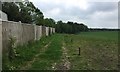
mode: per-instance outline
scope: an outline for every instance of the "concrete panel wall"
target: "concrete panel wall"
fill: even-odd
[[[22,24],[21,32],[22,30],[21,34],[22,32],[22,37],[19,37],[23,40],[20,42],[25,43],[29,41],[33,41],[35,37],[35,30],[34,25],[26,24]]]
[[[8,19],[7,14],[3,12],[0,10],[0,18],[1,20],[5,20],[8,21]]]
[[[3,51],[5,51],[5,53],[8,49],[9,42],[9,38],[11,37],[16,39],[16,45],[21,45],[28,42],[29,41],[38,40],[43,36],[48,36],[52,34],[53,34],[53,30],[52,29],[54,28],[50,27],[40,26],[29,24],[22,23],[18,22],[6,21],[2,21],[2,24],[0,26],[0,30],[1,28],[0,33],[2,30],[2,33],[0,37],[0,39],[2,42],[1,41],[0,44],[1,47],[1,42],[2,44]]]
[[[46,27],[46,36],[49,36],[49,27]]]
[[[53,32],[54,28],[52,28],[52,35],[54,32],[54,30]]]
[[[49,26],[49,35],[51,35],[51,28]]]
[[[53,28],[53,33],[55,33],[55,28]]]
[[[23,24],[21,24],[17,22],[12,22],[8,21],[10,22],[6,21],[3,21],[2,24],[2,39],[3,47],[4,49],[9,47],[7,47],[9,43],[9,38],[11,37],[16,39],[16,45],[20,44],[20,45],[32,40],[34,40],[34,26],[33,25],[25,24],[21,23]]]
[[[2,22],[2,35],[3,37],[2,37],[3,48],[5,52],[7,48],[9,43],[9,37],[10,37],[10,35],[12,36],[13,34],[16,34],[14,33],[14,29],[13,29],[15,25],[13,26],[13,23],[12,24],[10,24],[11,22],[6,22],[4,21]],[[13,27],[12,26],[13,26]]]
[[[52,27],[50,27],[50,34],[52,35],[53,34],[52,31]]]
[[[42,26],[36,26],[36,40],[39,40],[42,36]]]
[[[0,20],[0,70],[2,70],[2,24]]]
[[[46,36],[46,27],[44,26],[42,26],[42,36]]]

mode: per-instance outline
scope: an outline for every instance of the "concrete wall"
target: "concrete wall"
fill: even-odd
[[[52,29],[52,27],[50,27],[50,34],[52,35],[53,34]]]
[[[9,43],[9,38],[12,37],[16,39],[16,45],[21,45],[28,42],[29,41],[38,40],[43,36],[50,36],[48,35],[53,34],[53,30],[51,29],[54,29],[50,27],[40,26],[29,24],[22,23],[18,22],[6,21],[2,21],[2,25],[0,25],[1,26],[2,26],[1,30],[2,28],[2,41],[1,39],[2,43],[3,47],[2,47],[4,51],[6,51],[8,47]]]
[[[2,70],[2,24],[0,20],[0,70]]]
[[[20,32],[22,36],[23,37],[18,37],[21,39],[20,43],[26,43],[26,42],[34,40],[35,36],[35,30],[34,25],[26,24],[21,24],[22,28],[21,29],[22,32]],[[18,33],[18,35],[19,35],[19,34]],[[19,39],[18,38],[18,40],[19,40]]]
[[[42,36],[42,26],[36,26],[36,40],[39,40]]]
[[[18,45],[21,45],[27,43],[29,41],[39,40],[42,36],[50,36],[48,35],[52,34],[52,28],[47,27],[43,26],[39,26],[35,25],[22,23],[18,22],[6,21],[0,21],[0,68],[2,68],[2,58],[4,58],[4,54],[6,56],[8,56],[9,50],[9,41],[10,37],[17,39],[16,40],[16,44],[15,42],[16,46]]]
[[[46,27],[46,36],[49,36],[49,27]]]
[[[44,26],[42,26],[42,36],[46,36],[46,27]]]
[[[34,31],[34,25],[26,24],[17,22],[3,21],[2,22],[2,38],[3,48],[6,50],[8,48],[9,42],[9,38],[11,37],[16,39],[16,45],[20,44],[21,45],[29,41],[35,40],[33,39],[35,38]]]
[[[8,21],[7,14],[3,12],[0,10],[0,20],[4,20]]]
[[[53,33],[55,33],[55,28],[53,28]]]

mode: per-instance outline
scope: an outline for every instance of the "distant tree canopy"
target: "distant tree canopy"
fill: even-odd
[[[120,31],[120,29],[116,29],[104,28],[89,28],[89,31]]]
[[[67,33],[71,34],[78,33],[82,31],[88,31],[88,27],[85,25],[81,23],[82,24],[70,22],[69,21],[66,23],[61,22],[63,21],[58,21],[56,25],[56,32],[61,33]]]
[[[26,1],[28,2],[3,2],[2,5],[2,11],[6,13],[8,16],[8,20],[11,21],[17,21],[15,22],[21,21],[22,23],[26,23],[40,25],[45,26],[54,27],[56,28],[56,32],[61,33],[72,33],[70,34],[75,33],[77,33],[83,31],[87,31],[88,29],[89,28],[85,25],[81,23],[82,24],[70,22],[69,21],[66,23],[65,23],[61,21],[59,21],[56,23],[54,19],[50,18],[44,18],[44,16],[42,12],[37,8],[36,8],[32,2]]]

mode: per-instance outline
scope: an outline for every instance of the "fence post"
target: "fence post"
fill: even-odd
[[[80,55],[80,46],[79,49],[79,54],[77,55]]]

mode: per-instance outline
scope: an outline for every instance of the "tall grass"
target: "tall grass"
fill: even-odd
[[[52,68],[52,64],[56,62],[56,63],[60,60],[62,55],[62,50],[61,52],[63,38],[61,35],[55,35],[51,43],[48,47],[45,52],[40,55],[37,61],[35,61],[30,69],[33,70],[51,70]]]
[[[2,65],[3,70],[16,70],[20,68],[22,67],[20,66],[24,66],[23,65],[27,63],[25,62],[32,60],[37,53],[39,53],[40,49],[44,47],[52,38],[53,37],[44,37],[39,40],[37,41],[31,41],[26,44],[25,44],[21,46],[17,46],[16,49],[17,54],[18,54],[20,55],[16,57],[11,61],[10,62],[7,56],[4,56],[3,61],[3,67]]]

